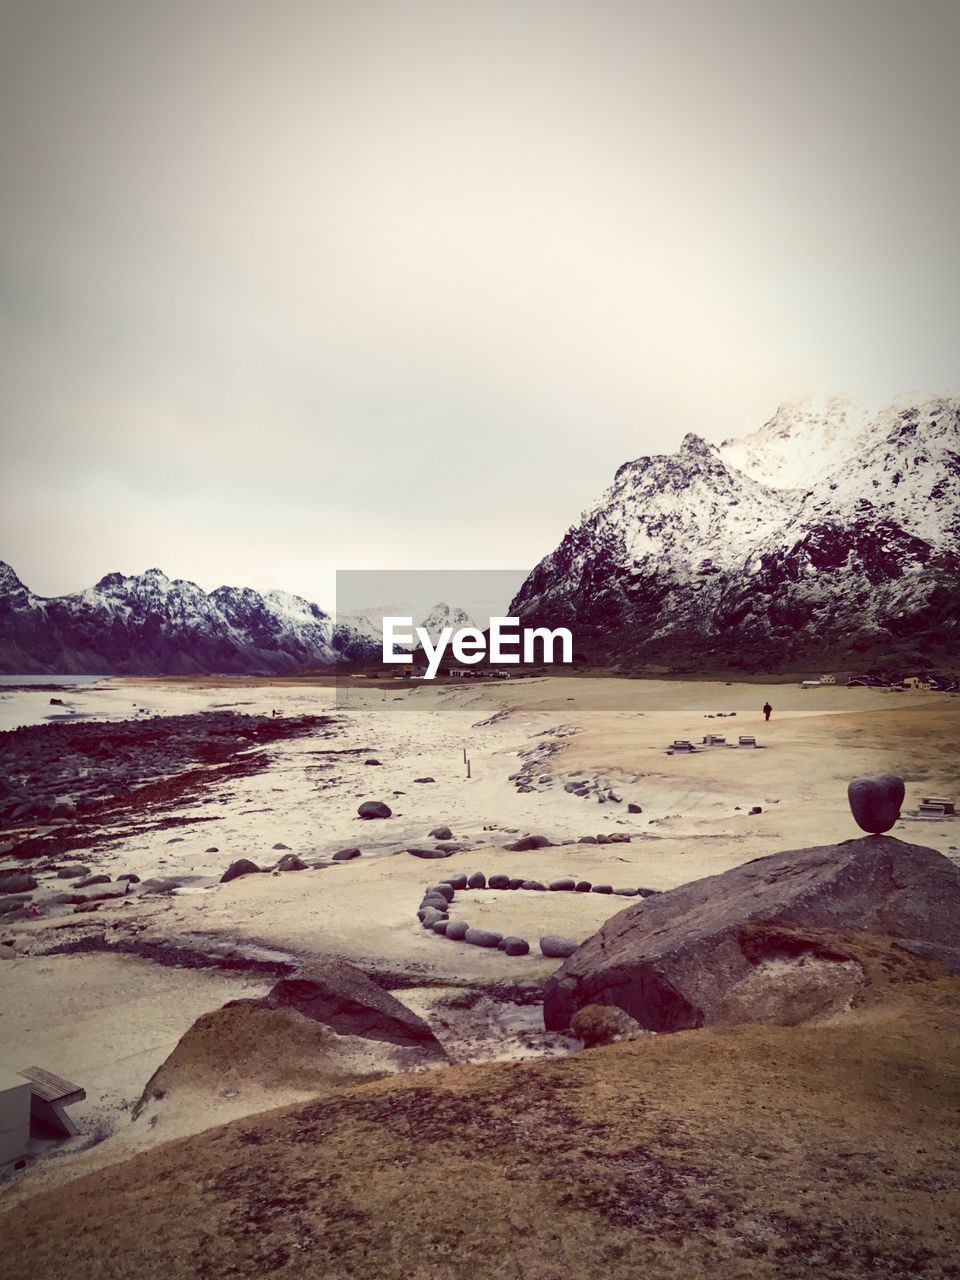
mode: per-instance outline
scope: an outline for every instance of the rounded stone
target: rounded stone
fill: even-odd
[[[445,935],[449,923],[447,919],[440,919],[442,920],[435,921],[432,927],[433,933],[441,935]]]
[[[526,940],[518,937],[511,936],[503,939],[502,948],[505,953],[509,956],[520,956],[528,954],[530,949],[529,944]]]
[[[468,878],[464,872],[444,879],[440,884],[446,884],[455,890],[462,890],[467,888]]]
[[[333,861],[346,861],[354,859],[362,855],[360,848],[347,848],[338,851],[333,854]]]
[[[625,887],[621,888],[616,888],[612,891],[616,896],[634,897],[638,895],[638,890],[634,887]]]
[[[469,944],[485,948],[496,949],[502,938],[500,933],[483,929],[470,927],[465,931],[464,940]]]
[[[490,889],[508,889],[510,884],[510,877],[506,875],[497,873],[491,876],[487,882]]]
[[[471,874],[468,879],[467,884],[467,889],[485,889],[487,883],[485,873],[477,871]]]
[[[524,880],[519,877],[514,877],[509,880],[507,887],[511,890],[517,890],[523,887]]]
[[[422,899],[418,909],[430,908],[431,907],[441,911],[446,911],[448,906],[448,902],[442,895],[436,894],[428,894]]]
[[[452,901],[454,897],[454,889],[449,883],[443,882],[428,886],[425,892],[427,895],[434,894],[439,894],[448,902]]]
[[[453,834],[451,830],[448,826],[442,825],[434,828],[428,833],[430,837],[440,841],[448,841],[453,839]]]
[[[520,887],[525,890],[530,890],[545,891],[546,887],[544,884],[536,880],[524,880]]]
[[[575,885],[576,892],[590,892],[592,887],[590,882],[586,880],[577,881],[576,887]]]
[[[860,828],[871,834],[882,834],[890,830],[899,819],[905,794],[905,785],[903,779],[893,773],[882,773],[873,776],[856,778],[851,781],[848,787],[848,800],[853,817]]]
[[[613,889],[612,885],[604,884],[595,884],[592,888],[592,893],[605,894],[613,894]]]
[[[576,887],[576,881],[572,878],[561,878],[550,882],[549,887],[550,891],[575,891]]]
[[[464,940],[469,928],[467,922],[460,920],[448,921],[445,932],[445,936],[449,939],[458,941]]]
[[[549,958],[566,958],[572,955],[578,948],[578,943],[571,939],[555,935],[547,935],[540,938],[540,949],[543,955]]]
[[[392,815],[392,811],[385,803],[378,801],[367,801],[360,804],[357,811],[359,816],[363,819],[389,819]]]

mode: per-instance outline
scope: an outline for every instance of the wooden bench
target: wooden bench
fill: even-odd
[[[86,1093],[83,1088],[39,1067],[31,1066],[17,1073],[31,1083],[31,1118],[65,1136],[74,1136],[79,1132],[72,1120],[65,1114],[64,1108],[72,1104],[86,1100]]]

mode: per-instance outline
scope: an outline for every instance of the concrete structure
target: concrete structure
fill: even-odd
[[[21,1075],[6,1068],[0,1067],[0,1168],[19,1160],[26,1154],[30,1133],[32,1084]]]

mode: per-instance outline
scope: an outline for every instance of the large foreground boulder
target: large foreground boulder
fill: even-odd
[[[282,979],[260,1002],[266,1006],[293,1008],[303,1015],[328,1026],[338,1033],[365,1037],[403,1046],[418,1046],[444,1057],[444,1051],[426,1022],[377,984],[362,971],[342,960],[333,959],[314,963],[301,976]]]
[[[791,928],[843,933],[861,931],[947,947],[960,946],[960,869],[938,852],[887,836],[874,836],[759,858],[720,875],[695,881],[637,903],[611,918],[552,975],[545,988],[544,1016],[547,1029],[566,1029],[577,1009],[589,1004],[613,1005],[627,1011],[643,1028],[663,1032],[746,1020],[790,1021],[828,1007],[830,999],[848,1001],[860,970],[848,957],[786,935]]]

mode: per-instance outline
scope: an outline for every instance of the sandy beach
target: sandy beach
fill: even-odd
[[[239,681],[111,680],[70,690],[58,712],[105,721],[138,714],[167,716],[213,710],[331,716],[334,732],[280,740],[269,747],[266,768],[211,785],[201,798],[165,813],[178,824],[127,834],[122,823],[99,829],[89,848],[58,857],[12,858],[9,851],[23,833],[8,832],[1,867],[28,870],[38,878],[40,916],[0,924],[0,1064],[16,1069],[36,1062],[85,1085],[88,1100],[73,1109],[81,1134],[39,1161],[5,1192],[7,1199],[168,1138],[309,1094],[311,1088],[252,1080],[232,1092],[208,1089],[148,1122],[129,1118],[146,1082],[198,1016],[237,998],[262,995],[274,979],[246,962],[260,955],[297,965],[337,955],[381,976],[408,1005],[434,1022],[452,991],[493,988],[535,991],[559,962],[541,956],[537,942],[546,933],[583,941],[627,902],[614,894],[487,890],[458,893],[454,914],[477,926],[530,939],[531,953],[520,957],[455,943],[421,928],[415,913],[423,890],[438,877],[481,871],[549,882],[564,876],[621,887],[665,890],[773,851],[857,836],[846,802],[846,782],[855,775],[891,768],[907,780],[906,812],[927,792],[953,793],[960,696],[836,687],[568,678],[370,688],[360,679],[350,684]],[[439,1029],[456,1061],[561,1053],[570,1046],[544,1033],[536,1008],[486,998]],[[186,877],[184,885],[168,895],[131,892],[87,912],[45,903],[44,894],[63,887],[55,868],[72,860],[108,876]],[[893,833],[958,857],[959,821],[919,822],[903,818]],[[271,867],[286,851],[304,859],[307,870],[246,876],[221,885],[218,877],[238,857]],[[665,753],[675,738],[699,742],[706,733],[756,736],[758,749],[717,746],[688,755]],[[7,723],[40,721],[51,695],[28,691],[4,696]],[[411,855],[408,848],[436,848],[435,828],[448,827],[457,852],[436,861]],[[388,803],[393,817],[364,822],[356,809],[366,799]],[[503,847],[528,834],[546,836],[548,847],[514,852]],[[230,966],[190,967],[203,953],[230,958]],[[374,1052],[362,1069],[389,1072],[396,1066]],[[337,862],[332,854],[353,846],[362,856]],[[775,708],[768,724],[759,710],[767,699]]]

